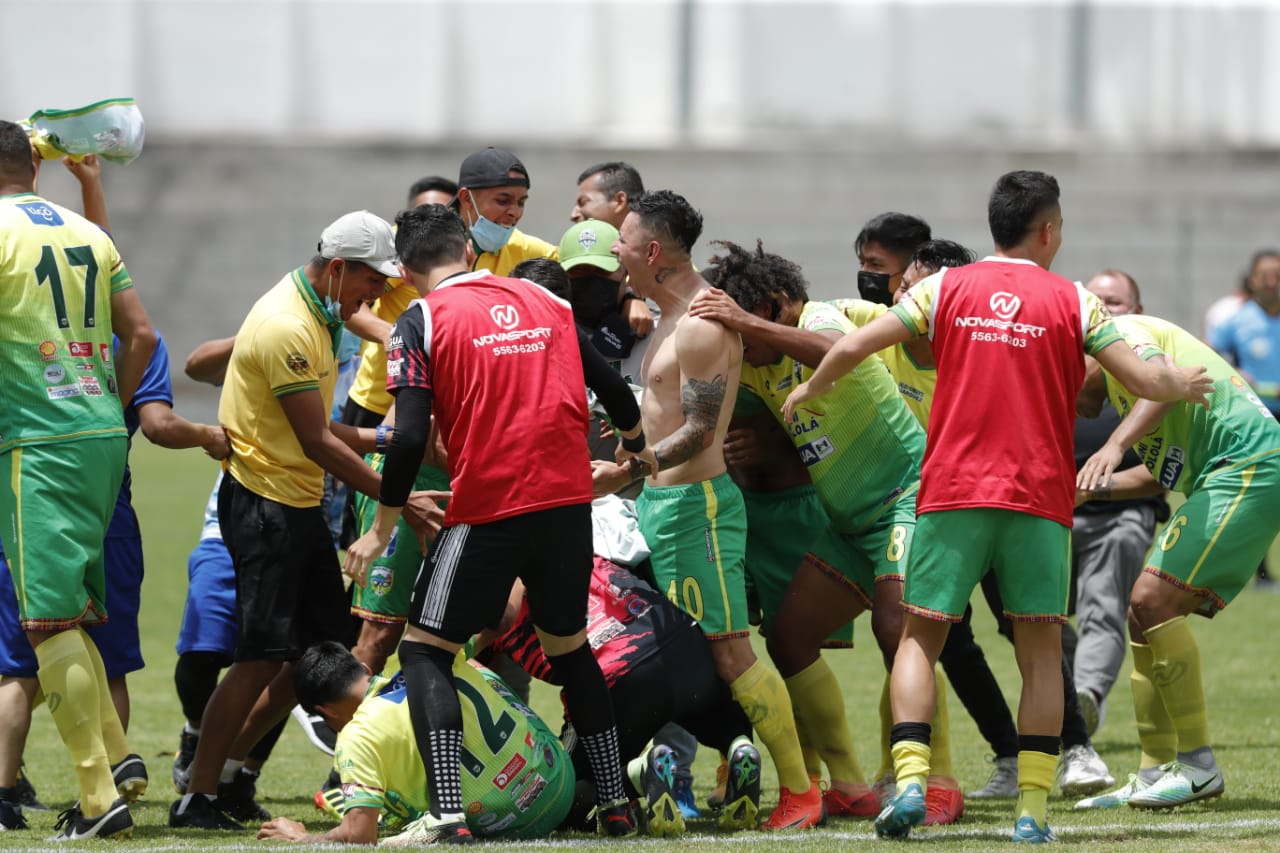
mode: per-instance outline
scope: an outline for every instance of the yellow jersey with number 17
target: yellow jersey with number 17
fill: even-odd
[[[0,454],[23,445],[54,443],[126,434],[112,356],[111,296],[132,286],[132,281],[112,240],[101,228],[73,212],[29,192],[0,197],[0,363],[4,386],[4,403],[0,407]]]

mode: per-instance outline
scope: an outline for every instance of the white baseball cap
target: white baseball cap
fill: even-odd
[[[394,245],[394,234],[391,225],[380,217],[366,210],[362,210],[345,214],[323,230],[318,247],[319,254],[326,259],[338,259],[362,262],[388,277],[400,277],[397,254]]]

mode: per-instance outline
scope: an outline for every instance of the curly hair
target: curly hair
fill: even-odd
[[[762,240],[758,239],[754,253],[730,241],[715,241],[712,245],[724,249],[724,253],[713,256],[708,269],[703,272],[703,278],[714,286],[723,290],[745,310],[753,311],[762,305],[769,305],[771,317],[776,318],[779,312],[777,294],[781,293],[793,300],[808,301],[808,284],[799,265],[780,256],[763,250]]]

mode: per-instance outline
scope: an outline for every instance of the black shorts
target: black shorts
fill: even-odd
[[[443,529],[415,582],[408,614],[408,622],[449,642],[462,644],[482,628],[496,626],[501,618],[515,578],[523,580],[532,619],[537,628],[555,636],[570,636],[585,628],[589,582],[593,565],[592,529],[589,503],[535,511],[479,525],[458,525]]]
[[[296,660],[309,645],[326,640],[336,640],[350,646],[354,639],[352,624],[348,616],[350,600],[343,586],[341,569],[321,507],[296,508],[256,495],[228,474],[223,478],[218,497],[219,520],[223,538],[235,568],[238,629],[235,660]]]

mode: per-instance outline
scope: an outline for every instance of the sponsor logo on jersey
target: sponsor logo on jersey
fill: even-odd
[[[511,758],[498,774],[494,777],[493,781],[496,787],[504,790],[519,773],[522,770],[527,766],[527,761],[523,755],[517,754]]]
[[[50,360],[56,357],[57,353],[57,346],[53,341],[45,340],[39,345],[38,350],[43,360]]]
[[[387,351],[392,351],[402,349],[404,345],[402,335],[392,333],[388,341]]]
[[[387,361],[387,376],[393,378],[400,377],[403,362],[401,358]]]
[[[82,392],[79,384],[73,383],[61,385],[50,386],[46,389],[48,398],[51,400],[63,399],[80,396]]]
[[[615,618],[609,616],[588,633],[588,643],[593,650],[598,649],[612,639],[622,634],[625,630],[625,625]]]
[[[1047,328],[1032,324],[1011,322],[1013,321],[989,317],[967,316],[969,317],[956,317],[954,325],[958,327],[978,327],[995,329],[1018,334],[1025,334],[1032,338],[1041,338],[1044,334]]]
[[[796,448],[802,461],[806,466],[815,465],[835,453],[835,447],[828,435],[824,435]]]
[[[83,390],[83,393],[87,396],[103,396],[103,391],[96,377],[79,377],[79,383]]]
[[[59,213],[46,202],[28,202],[15,205],[25,213],[33,224],[47,226],[60,226],[65,223]]]
[[[496,835],[514,823],[517,819],[517,815],[513,814],[509,814],[499,820],[479,828],[478,835]]]
[[[1017,313],[1021,305],[1020,297],[1008,292],[996,292],[990,297],[989,306],[994,314],[999,318],[1006,321],[1011,320]]]
[[[94,354],[93,345],[91,342],[76,341],[68,342],[68,348],[70,355],[74,358],[92,358]]]
[[[1185,452],[1182,448],[1172,444],[1167,450],[1158,479],[1161,485],[1166,488],[1172,489],[1178,481],[1185,466]]]
[[[43,375],[46,383],[52,384],[56,384],[62,381],[66,377],[66,372],[62,365],[58,364],[50,364],[45,367]]]
[[[536,802],[539,795],[544,791],[547,786],[547,780],[539,774],[535,776],[532,784],[528,785],[515,802],[516,807],[521,811],[525,811]]]
[[[286,364],[289,369],[296,374],[301,375],[305,374],[309,369],[309,363],[305,356],[298,352],[290,352],[286,357]]]
[[[514,306],[506,304],[500,304],[490,308],[489,314],[494,323],[503,329],[508,331],[515,328],[520,323],[518,311]]]
[[[495,344],[528,339],[536,339],[540,338],[551,339],[551,327],[537,327],[528,329],[518,329],[510,331],[488,334],[473,338],[473,344],[476,348]]]
[[[84,373],[93,372],[95,369],[95,364],[91,362],[77,362],[75,366],[77,370]]]
[[[901,395],[917,402],[922,402],[924,399],[924,392],[920,389],[914,387],[905,383],[899,382],[898,389]]]
[[[483,810],[483,804],[478,801],[472,801],[467,808],[467,813],[472,816],[480,814]]]
[[[109,364],[111,361],[112,349],[110,344],[107,344],[99,344],[99,354],[101,361],[105,364]]]

